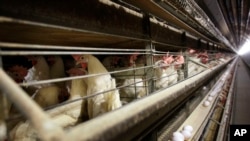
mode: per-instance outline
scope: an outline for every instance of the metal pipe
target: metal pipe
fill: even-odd
[[[122,73],[120,72],[134,71],[142,69],[148,69],[153,67],[156,65],[151,65],[153,66],[148,66],[140,67],[125,69],[116,71],[112,71],[105,73],[91,74],[87,75],[75,76],[60,78],[46,80],[42,80],[31,82],[20,83],[19,85],[22,86],[26,86],[37,85],[41,84],[54,83],[59,82],[72,80],[77,79],[79,79],[91,77],[105,75],[109,74]]]
[[[0,42],[0,47],[9,48],[18,48],[25,49],[23,48],[30,49],[35,49],[42,50],[40,49],[56,50],[54,49],[61,50],[68,50],[73,51],[71,50],[81,51],[85,51],[89,50],[94,51],[118,51],[129,52],[133,52],[148,51],[144,49],[125,49],[109,48],[101,48],[93,47],[77,46],[64,46],[48,45],[31,44],[19,43],[14,43],[4,42]]]
[[[113,111],[86,122],[75,127],[68,132],[63,140],[72,140],[76,141],[85,140],[90,140],[94,141],[101,140],[130,140],[137,135],[147,128],[149,128],[155,122],[161,118],[170,111],[174,107],[178,105],[184,99],[188,97],[195,89],[203,84],[219,71],[224,68],[226,64],[217,66],[213,69],[209,69],[185,81],[183,81],[164,90],[158,91],[144,98],[140,99],[135,102],[130,103],[123,107],[118,110]],[[86,132],[88,134],[82,134]]]
[[[40,138],[45,141],[57,141],[61,140],[64,136],[64,132],[63,132],[62,128],[56,125],[51,120],[35,102],[31,100],[31,99],[14,81],[6,74],[2,68],[0,68],[0,88],[2,91],[7,93],[7,98],[18,108],[21,113],[25,115],[25,116],[31,123],[36,130]]]
[[[1,50],[0,55],[4,56],[7,55],[11,56],[12,54],[12,56],[21,55],[75,55],[84,54],[101,55],[127,55],[136,54],[134,53],[118,52],[90,52],[72,51],[74,52],[70,51],[2,51]],[[147,54],[145,53],[136,53],[139,54]]]

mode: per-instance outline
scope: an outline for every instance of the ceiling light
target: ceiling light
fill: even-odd
[[[238,52],[238,55],[243,55],[247,53],[248,52],[250,52],[250,42],[248,39],[243,45]]]

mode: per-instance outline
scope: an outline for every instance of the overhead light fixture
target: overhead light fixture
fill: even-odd
[[[250,52],[250,41],[248,40],[246,40],[246,41],[240,49],[239,48],[238,55],[243,55],[247,53],[248,52]]]

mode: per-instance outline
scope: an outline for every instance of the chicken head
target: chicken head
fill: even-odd
[[[9,70],[9,72],[10,76],[18,83],[22,82],[23,81],[25,76],[27,75],[28,71],[28,69],[22,66],[16,65],[14,66],[13,66],[7,70]]]
[[[82,67],[83,68],[85,69],[87,67],[88,59],[87,55],[72,55],[72,56],[76,62],[76,65],[80,64]]]

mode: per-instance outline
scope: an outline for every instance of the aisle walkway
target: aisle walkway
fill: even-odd
[[[235,88],[235,94],[233,111],[232,122],[231,124],[250,124],[250,68],[245,64],[244,64],[243,60],[239,58],[238,61],[238,68],[236,73]]]

